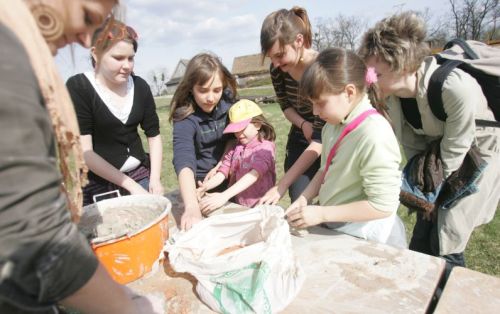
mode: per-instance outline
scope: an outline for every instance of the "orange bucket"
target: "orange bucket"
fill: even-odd
[[[125,284],[140,278],[147,273],[151,271],[154,265],[158,260],[163,249],[164,244],[169,235],[168,230],[168,215],[171,209],[171,202],[165,197],[153,195],[130,195],[117,198],[101,201],[85,207],[83,213],[80,225],[85,221],[86,212],[91,212],[91,217],[97,213],[102,216],[114,209],[129,208],[139,215],[146,208],[150,211],[154,209],[155,217],[145,222],[144,225],[123,234],[114,234],[97,237],[91,240],[91,245],[96,255],[113,279],[121,284]]]

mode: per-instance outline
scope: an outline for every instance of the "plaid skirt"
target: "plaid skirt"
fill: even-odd
[[[97,180],[89,176],[89,182],[83,189],[83,206],[85,206],[94,203],[93,196],[95,195],[113,191],[118,189],[121,195],[130,195],[129,191],[115,184],[100,178]],[[124,173],[126,175],[135,181],[139,183],[139,182],[149,178],[150,174],[150,169],[142,164],[135,169]]]

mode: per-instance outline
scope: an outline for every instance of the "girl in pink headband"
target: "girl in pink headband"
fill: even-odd
[[[399,206],[399,193],[401,182],[401,173],[399,169],[401,158],[399,146],[390,124],[384,117],[386,113],[378,96],[377,75],[373,68],[367,68],[362,60],[353,52],[337,48],[325,50],[319,54],[316,60],[305,72],[300,82],[302,94],[311,100],[313,107],[313,113],[326,122],[321,134],[323,142],[320,169],[306,189],[286,211],[287,218],[292,227],[303,228],[320,224],[357,237],[401,247],[406,247],[404,227],[396,212]],[[317,195],[319,200],[319,206],[309,205]]]

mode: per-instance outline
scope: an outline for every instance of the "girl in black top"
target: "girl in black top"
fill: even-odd
[[[89,183],[84,189],[84,205],[92,203],[94,195],[118,189],[124,194],[139,194],[146,193],[163,194],[164,190],[160,181],[162,154],[162,144],[159,129],[159,120],[156,112],[154,100],[148,84],[140,77],[133,75],[134,57],[137,50],[137,35],[132,28],[116,20],[111,20],[94,34],[91,51],[92,63],[95,71],[78,74],[68,80],[67,85],[75,106],[81,133],[82,146],[85,160],[89,168]],[[149,144],[150,156],[145,153],[137,129],[140,124],[144,131]]]
[[[294,7],[290,10],[284,9],[273,12],[267,16],[262,25],[261,32],[261,49],[263,56],[269,57],[272,61],[270,72],[275,92],[284,115],[291,124],[286,150],[285,167],[286,172],[283,178],[261,198],[260,203],[269,204],[276,204],[283,196],[285,191],[289,188],[289,194],[292,202],[299,196],[309,183],[319,168],[321,149],[321,130],[325,122],[313,115],[311,102],[301,96],[298,89],[300,80],[306,68],[314,62],[318,53],[311,48],[312,35],[310,22],[305,8]]]

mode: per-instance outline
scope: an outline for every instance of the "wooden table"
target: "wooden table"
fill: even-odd
[[[309,229],[309,233],[301,237],[292,237],[295,254],[299,257],[306,274],[306,280],[299,294],[283,313],[425,313],[444,269],[444,260],[435,257],[359,239],[324,228],[316,227]],[[161,269],[128,285],[140,293],[161,292],[166,300],[166,313],[212,313],[197,297],[195,291],[196,280],[188,274],[179,274],[172,271],[167,258],[163,263]],[[172,212],[174,219],[178,220],[182,211],[182,204],[177,193],[167,195],[173,203]],[[226,206],[226,211],[239,210],[234,206]],[[176,230],[175,222],[170,230]]]
[[[454,267],[440,297],[434,313],[500,313],[500,278],[488,275],[462,267]]]

